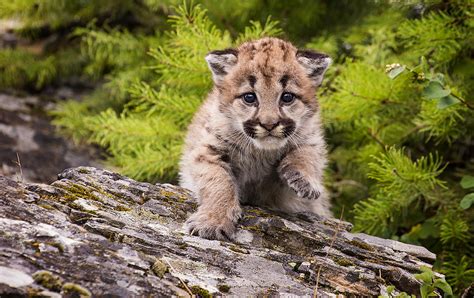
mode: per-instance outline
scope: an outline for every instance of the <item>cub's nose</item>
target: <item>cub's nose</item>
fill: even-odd
[[[280,122],[276,122],[274,123],[260,123],[258,124],[267,130],[267,131],[271,131],[280,124],[278,123]]]

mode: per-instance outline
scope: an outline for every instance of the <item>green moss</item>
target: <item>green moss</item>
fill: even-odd
[[[132,209],[127,207],[123,205],[116,205],[118,206],[114,207],[114,210],[119,211],[123,211],[128,212],[126,211],[131,211]]]
[[[346,267],[354,265],[354,264],[351,260],[343,258],[344,257],[336,257],[332,259],[334,260],[333,261],[339,265],[342,266]]]
[[[257,217],[253,215],[246,215],[248,214],[244,215],[242,219],[245,220],[253,219]]]
[[[259,217],[267,218],[270,217],[274,216],[262,210],[258,209],[249,209],[248,212],[253,214]]]
[[[43,270],[35,272],[32,276],[36,283],[50,290],[58,292],[61,290],[63,282],[62,278],[48,271]]]
[[[62,246],[64,245],[58,242],[51,241],[49,242],[44,243],[46,244],[53,247],[57,248],[59,252],[63,253],[65,250],[64,246]]]
[[[240,246],[235,245],[231,245],[230,247],[229,245],[229,249],[235,252],[246,254],[249,254],[249,251],[247,249],[239,247]]]
[[[47,201],[58,201],[59,197],[58,199],[58,196],[48,195],[44,194],[40,194],[40,198]]]
[[[91,297],[92,295],[90,291],[83,287],[77,284],[73,283],[65,283],[61,288],[63,296],[65,293],[66,295],[77,296],[77,294],[81,297]]]
[[[131,213],[133,216],[152,221],[157,221],[163,223],[164,221],[164,220],[161,216],[150,211],[145,209],[139,208],[131,210]]]
[[[262,232],[262,229],[260,227],[256,226],[243,226],[242,229],[249,230],[249,231]]]
[[[352,240],[348,242],[348,243],[354,246],[356,246],[365,250],[371,251],[375,251],[375,249],[370,245],[362,241],[355,239]]]
[[[230,290],[230,286],[229,286],[225,284],[221,284],[217,286],[218,290],[223,293],[228,293]]]
[[[81,166],[78,170],[79,173],[84,174],[88,174],[92,173],[87,169],[82,167]]]
[[[178,243],[178,247],[181,249],[186,249],[188,246],[188,244],[184,242],[179,244]]]
[[[135,202],[133,199],[129,198],[123,194],[119,192],[117,192],[110,190],[105,191],[100,187],[96,185],[92,186],[94,187],[95,191],[105,196],[117,201],[121,200],[126,202],[135,203]]]
[[[188,199],[188,196],[185,195],[178,192],[168,191],[164,189],[161,189],[159,194],[162,200],[163,198],[166,202],[166,200],[170,200],[177,201],[183,203]]]
[[[102,198],[101,200],[97,195],[95,195],[91,189],[86,187],[79,184],[69,184],[65,185],[62,185],[61,188],[67,192],[62,197],[68,200],[69,201],[74,201],[79,198],[83,198],[89,200],[93,200],[102,202]]]
[[[26,290],[26,297],[45,297],[39,294],[43,292],[43,291],[40,287],[36,288],[27,287]],[[14,297],[16,296],[11,296]]]
[[[157,260],[152,266],[152,270],[159,278],[163,278],[164,274],[168,272],[169,270],[167,265],[161,261],[159,260]]]
[[[209,292],[209,291],[198,286],[191,286],[190,289],[192,293],[199,297],[204,298],[211,298],[212,296]]]
[[[176,193],[175,192],[167,191],[163,189],[161,189],[160,192],[160,196],[167,197],[165,198],[170,198],[176,196]]]
[[[34,241],[32,242],[28,242],[33,248],[34,250],[35,248],[36,253],[40,253],[40,244],[42,243]]]
[[[103,203],[103,199],[99,195],[115,200],[122,199],[125,201],[131,201],[119,193],[114,193],[110,191],[106,191],[98,185],[93,184],[85,186],[77,183],[68,183],[65,185],[58,186],[68,193],[63,195],[63,197],[69,200],[73,201],[79,198],[85,198],[83,199],[98,201]]]

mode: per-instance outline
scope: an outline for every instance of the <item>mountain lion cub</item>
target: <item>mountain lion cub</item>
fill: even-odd
[[[318,102],[315,97],[315,93],[331,60],[327,55],[306,50],[299,50],[286,41],[274,38],[264,38],[259,40],[244,43],[239,48],[210,52],[206,57],[214,82],[214,88],[195,116],[187,134],[184,151],[180,164],[180,181],[182,186],[191,190],[198,197],[199,209],[187,220],[187,228],[192,234],[211,239],[232,238],[235,231],[235,225],[241,214],[240,202],[288,212],[310,211],[325,216],[331,216],[329,209],[330,204],[322,183],[323,172],[326,162],[326,146],[323,135]]]

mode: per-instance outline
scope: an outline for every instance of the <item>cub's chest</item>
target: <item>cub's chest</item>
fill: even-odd
[[[278,166],[283,156],[283,152],[263,151],[258,152],[249,152],[245,154],[238,154],[230,155],[230,161],[231,167],[236,179],[240,182],[246,182],[259,181],[275,174]]]

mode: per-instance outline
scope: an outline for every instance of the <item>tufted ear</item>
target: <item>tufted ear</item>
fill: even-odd
[[[328,55],[316,52],[309,50],[298,50],[296,56],[298,62],[304,67],[309,78],[313,81],[315,86],[321,85],[323,78],[324,74],[331,63],[332,59]]]
[[[238,57],[238,51],[234,49],[224,49],[226,50],[214,51],[207,54],[205,58],[211,71],[213,75],[213,79],[215,83],[219,83],[229,72],[231,68],[237,64]]]

